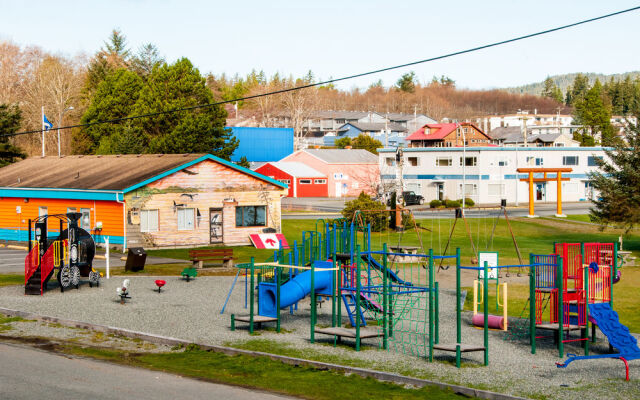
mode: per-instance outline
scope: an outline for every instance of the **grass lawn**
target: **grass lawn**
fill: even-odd
[[[25,279],[23,274],[0,274],[0,286],[21,285],[23,285]]]
[[[173,373],[214,382],[258,389],[311,399],[377,398],[396,399],[455,399],[460,397],[451,391],[433,387],[426,387],[419,389],[408,389],[401,386],[355,375],[347,376],[341,373],[327,371],[306,367],[288,365],[265,357],[231,356],[189,348],[182,352],[138,354],[109,349],[88,348],[78,346],[68,345],[60,350],[68,353],[105,360],[112,362]]]

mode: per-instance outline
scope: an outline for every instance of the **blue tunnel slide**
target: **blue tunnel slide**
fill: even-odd
[[[285,308],[301,300],[311,292],[311,269],[297,275],[289,281],[282,285],[280,289],[280,307]],[[258,293],[259,297],[259,315],[263,316],[277,318],[276,293],[276,283],[259,283]],[[332,262],[316,261],[313,266],[321,269],[326,268],[330,270],[315,270],[314,280],[315,294],[331,295],[332,289],[333,271],[329,269],[332,268]]]

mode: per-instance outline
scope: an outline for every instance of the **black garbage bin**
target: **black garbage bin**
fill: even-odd
[[[130,271],[135,272],[143,270],[145,263],[147,255],[146,251],[141,247],[133,247],[128,249],[128,253],[125,266],[125,271]]]

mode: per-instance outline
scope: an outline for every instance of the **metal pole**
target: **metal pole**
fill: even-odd
[[[311,264],[311,291],[310,295],[311,307],[311,314],[310,339],[310,343],[314,343],[315,338],[314,334],[315,324],[316,302],[315,291],[315,264],[313,261]]]
[[[584,346],[585,356],[589,356],[589,306],[588,308],[589,300],[589,266],[584,269],[584,277],[585,299],[585,327],[583,331],[582,338],[584,341]],[[584,244],[582,244],[582,245],[584,249]],[[604,292],[604,286],[603,289]]]
[[[361,281],[360,277],[361,271],[361,267],[360,246],[356,244],[356,250],[357,256],[356,263],[357,267],[356,272],[356,298],[355,305],[356,307],[354,311],[356,315],[356,324],[355,328],[356,332],[356,351],[360,350],[361,341],[360,338],[360,326],[361,322],[360,317],[360,299]]]
[[[436,280],[436,282],[434,282],[435,298],[435,334],[434,343],[437,344],[439,343],[439,284]]]
[[[461,281],[460,258],[460,250],[459,246],[456,250],[456,367],[460,369],[461,363],[461,345],[462,341],[461,326],[461,306],[460,302],[461,298]]]
[[[433,323],[434,319],[434,295],[433,291],[434,285],[433,286],[434,279],[433,266],[434,268],[433,255],[433,249],[429,249],[429,272],[429,294],[428,303],[429,311],[428,315],[429,331],[429,361],[432,362],[433,360],[434,333],[434,327]]]
[[[484,274],[483,278],[484,282],[483,295],[484,327],[484,363],[487,367],[489,363],[489,341],[488,318],[488,263],[486,260],[484,263]]]
[[[106,252],[105,256],[106,258],[106,278],[109,279],[110,277],[110,251],[109,240],[109,236],[105,236],[105,240]]]
[[[255,260],[254,257],[251,257],[250,266],[250,270],[251,274],[250,279],[250,299],[249,303],[250,312],[250,316],[249,333],[253,335],[254,326],[253,322],[254,314],[254,264]]]
[[[559,357],[563,359],[564,353],[564,315],[563,292],[564,289],[563,284],[563,271],[564,265],[562,256],[558,256],[557,280],[558,294],[558,328],[559,326],[558,335],[558,345]]]
[[[531,253],[529,256],[530,271],[529,278],[529,294],[530,316],[530,333],[531,353],[536,355],[536,325],[535,327],[536,319],[536,309],[535,286],[535,281],[536,267],[534,264],[534,257]]]
[[[276,280],[276,294],[277,316],[277,322],[276,331],[279,333],[281,329],[281,321],[280,292],[281,280],[280,276],[281,272],[281,267],[277,267],[275,268]],[[284,254],[283,252],[283,256],[284,258]]]
[[[387,277],[388,273],[387,264],[387,243],[384,243],[383,246],[383,349],[388,349],[388,315],[390,315],[389,310],[388,298]]]

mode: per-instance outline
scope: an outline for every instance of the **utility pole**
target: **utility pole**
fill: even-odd
[[[395,219],[396,231],[403,231],[402,216],[402,211],[403,199],[402,195],[403,191],[403,153],[402,148],[398,145],[396,152],[396,208]]]

